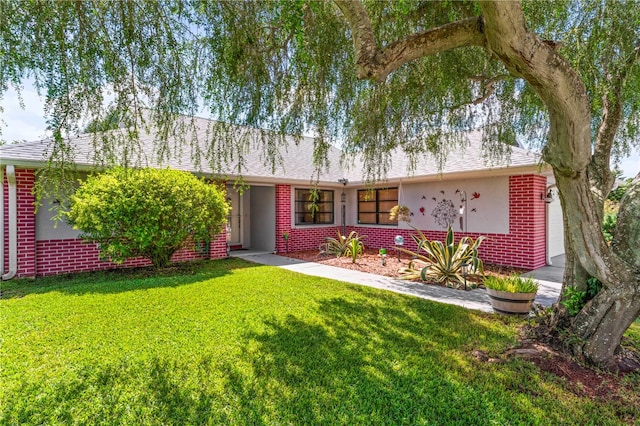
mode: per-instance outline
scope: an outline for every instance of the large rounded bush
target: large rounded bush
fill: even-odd
[[[156,268],[166,266],[175,252],[191,243],[209,240],[221,230],[221,225],[225,222],[229,209],[224,190],[217,185],[207,183],[190,173],[173,170],[115,168],[100,174],[90,176],[73,195],[66,215],[74,228],[82,231],[81,237],[86,240],[99,243],[101,257],[119,263],[134,257],[144,257],[149,259]]]

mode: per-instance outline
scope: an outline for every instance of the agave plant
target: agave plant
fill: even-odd
[[[337,234],[338,238],[326,237],[326,253],[338,256],[336,257],[347,256],[352,258],[353,263],[355,263],[357,258],[364,253],[364,245],[361,240],[365,238],[364,236],[359,236],[356,231],[351,231],[348,236],[342,235],[339,228]]]
[[[355,237],[350,240],[346,249],[344,255],[352,259],[352,263],[356,263],[357,258],[363,255],[365,247],[359,237]]]
[[[459,242],[455,244],[454,232],[449,226],[445,242],[429,240],[420,230],[414,228],[418,233],[410,235],[417,245],[417,252],[402,248],[397,249],[415,257],[408,266],[399,270],[401,279],[420,279],[424,281],[435,281],[449,287],[459,288],[464,285],[466,280],[484,277],[483,261],[478,257],[478,249],[485,237],[481,236],[475,240],[469,237],[462,237]],[[466,273],[462,274],[464,267],[468,268]]]

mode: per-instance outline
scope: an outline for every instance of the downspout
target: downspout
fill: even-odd
[[[6,173],[8,186],[9,204],[8,209],[9,221],[8,225],[9,235],[9,269],[7,273],[4,273],[4,219],[4,181],[2,187],[2,191],[0,194],[1,201],[0,208],[0,223],[3,228],[0,233],[2,237],[0,243],[0,255],[2,270],[1,280],[10,280],[16,275],[17,271],[17,189],[16,184],[15,169],[13,165],[6,165]]]

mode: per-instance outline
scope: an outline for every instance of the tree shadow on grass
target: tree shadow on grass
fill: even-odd
[[[489,348],[503,348],[514,339],[513,329],[497,326],[487,315],[470,312],[460,308],[356,287],[345,296],[318,300],[316,309],[268,319],[242,335],[233,353],[196,352],[188,359],[174,359],[157,355],[149,360],[121,358],[120,365],[87,365],[81,372],[23,386],[2,397],[0,422],[14,423],[197,424],[484,424],[561,424],[569,420],[579,423],[597,422],[601,415],[594,409],[579,407],[582,415],[575,418],[556,417],[576,401],[554,401],[558,386],[543,381],[533,367],[516,361],[498,365],[483,365],[469,356],[470,349],[480,343]],[[545,404],[554,404],[553,410],[547,410]]]
[[[266,332],[250,334],[249,338],[256,346],[246,352],[242,363],[226,365],[228,374],[225,396],[239,401],[233,421],[244,422],[267,418],[273,423],[296,424],[454,424],[525,423],[535,418],[533,412],[521,406],[518,400],[536,394],[538,382],[531,378],[523,383],[511,377],[489,379],[486,373],[477,374],[481,366],[469,356],[466,360],[463,347],[470,344],[466,332],[457,332],[455,327],[476,327],[485,340],[504,341],[510,340],[499,329],[489,328],[475,320],[476,315],[464,313],[458,308],[438,306],[420,301],[407,301],[402,309],[392,306],[362,304],[341,299],[332,299],[321,304],[322,324],[291,316],[282,321],[268,321]],[[498,392],[503,400],[514,403],[496,407],[493,392]],[[495,380],[497,389],[486,392],[487,380]],[[515,372],[507,370],[504,374],[516,376]]]
[[[19,298],[33,294],[42,294],[50,292],[59,292],[76,295],[95,293],[108,294],[162,287],[176,287],[190,284],[226,275],[235,269],[255,267],[255,264],[236,258],[228,258],[214,260],[177,263],[160,270],[149,267],[132,268],[70,274],[32,279],[18,279],[2,282],[0,286],[0,300]]]

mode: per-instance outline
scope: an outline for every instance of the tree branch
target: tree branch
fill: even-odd
[[[478,76],[470,77],[470,80],[475,81],[482,83],[485,83],[485,89],[483,94],[479,97],[470,102],[475,105],[477,105],[483,102],[495,92],[495,84],[499,82],[504,80],[510,76],[506,74],[502,74],[490,78],[482,75]]]
[[[586,88],[580,77],[566,60],[561,57],[550,45],[528,30],[520,2],[482,1],[480,4],[485,22],[485,33],[488,49],[499,57],[510,72],[525,79],[540,97],[548,108],[550,119],[550,138],[544,152],[544,159],[553,166],[556,172],[575,177],[584,172],[591,160],[591,135],[589,127],[583,125],[590,122],[590,107]]]
[[[640,44],[631,53],[627,59],[617,71],[612,73],[607,73],[606,78],[609,84],[610,88],[603,96],[603,111],[601,120],[596,139],[595,147],[591,165],[592,171],[592,184],[601,196],[604,199],[610,191],[615,179],[610,172],[610,158],[616,135],[623,118],[623,96],[622,91],[630,71],[640,60]]]
[[[403,65],[418,58],[467,46],[484,46],[485,42],[482,17],[475,17],[455,22],[412,34],[403,39],[397,40],[382,48],[377,47],[370,20],[366,11],[360,1],[344,0],[333,0],[348,21],[352,32],[356,62],[356,76],[360,79],[368,79],[383,82],[388,75]]]

